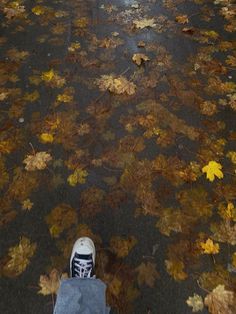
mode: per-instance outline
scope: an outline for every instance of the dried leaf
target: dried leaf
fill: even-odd
[[[192,307],[192,312],[195,312],[202,311],[204,307],[204,305],[202,297],[195,293],[194,293],[193,297],[189,297],[186,301],[186,302],[188,305],[188,306]]]
[[[66,204],[60,204],[52,210],[50,214],[46,216],[46,221],[50,228],[50,232],[52,237],[56,238],[60,236],[60,235],[63,231],[69,229],[73,224],[74,226],[77,222],[77,214],[75,209]]]
[[[23,201],[22,204],[22,210],[26,210],[30,211],[32,208],[34,204],[29,200],[31,199],[27,199]]]
[[[174,260],[165,260],[165,263],[167,271],[176,281],[184,280],[188,277],[187,273],[184,272],[184,263],[182,261]]]
[[[213,233],[213,234],[212,238],[217,241],[222,242],[228,243],[232,245],[236,245],[236,223],[232,224],[231,223],[229,219],[218,223],[212,223],[210,227],[210,228]]]
[[[57,292],[60,286],[60,280],[68,278],[68,276],[65,272],[61,277],[60,274],[58,270],[57,269],[53,269],[49,274],[50,275],[41,275],[39,281],[39,285],[41,290],[38,291],[38,294],[46,295],[53,294],[57,294]]]
[[[133,55],[132,59],[136,64],[140,66],[143,62],[151,60],[149,58],[149,57],[142,53],[137,53]]]
[[[29,264],[30,263],[30,259],[34,254],[36,249],[36,245],[35,243],[31,243],[29,239],[28,238],[23,236],[20,240],[19,244],[15,246],[10,248],[8,252],[9,259],[7,263],[4,266],[4,274],[10,277],[17,276],[24,272],[26,268]]]
[[[26,155],[28,156],[24,159],[23,163],[26,164],[25,169],[28,171],[42,170],[46,168],[48,163],[49,162],[53,159],[52,158],[50,154],[45,152],[39,152],[33,155]]]
[[[151,262],[144,263],[143,261],[135,270],[137,273],[138,271],[138,277],[137,279],[140,286],[144,284],[150,287],[153,287],[155,283],[156,279],[160,277],[159,274],[156,269],[156,264]]]
[[[74,171],[74,173],[69,176],[67,180],[70,185],[74,187],[74,185],[75,187],[78,183],[83,184],[86,182],[87,175],[88,177],[88,172],[85,170],[78,168]]]
[[[118,257],[122,258],[128,255],[131,249],[136,245],[137,241],[135,237],[133,236],[131,236],[127,238],[126,239],[119,236],[114,236],[111,238],[110,245],[111,249],[113,250]]]
[[[156,26],[155,21],[155,19],[153,18],[147,19],[149,18],[144,18],[140,20],[134,20],[133,22],[136,28],[141,29],[148,27],[154,27]]]
[[[121,291],[122,287],[122,281],[118,278],[115,276],[113,277],[112,275],[108,274],[107,273],[104,277],[104,279],[107,283],[108,281],[108,291],[113,295],[117,297],[118,297]]]
[[[125,77],[121,76],[115,77],[112,75],[102,75],[101,78],[96,80],[98,87],[99,85],[100,90],[105,91],[107,90],[113,93],[118,94],[122,94],[126,93],[128,95],[132,95],[134,94],[136,89],[136,85],[133,83],[127,80]]]
[[[224,285],[218,285],[215,289],[206,296],[204,302],[208,309],[211,314],[234,314],[236,311],[236,296],[234,292],[229,290],[226,290]]]
[[[180,16],[176,16],[176,21],[181,24],[185,24],[189,22],[188,16],[186,15],[178,15]]]

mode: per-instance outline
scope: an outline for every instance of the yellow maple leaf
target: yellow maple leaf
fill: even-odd
[[[203,250],[203,254],[215,254],[219,253],[219,248],[220,248],[218,243],[214,243],[209,237],[206,241],[207,242],[200,242],[200,245]]]
[[[78,168],[74,171],[74,173],[69,176],[67,180],[70,185],[72,186],[76,186],[78,183],[83,184],[86,182],[86,177],[88,176],[88,172],[85,170]]]
[[[57,97],[57,101],[61,102],[68,103],[72,101],[73,101],[73,97],[72,95],[64,94],[59,94]]]
[[[133,55],[132,59],[137,65],[141,65],[143,62],[151,60],[149,58],[149,57],[142,53],[137,53]]]
[[[50,133],[42,133],[40,136],[40,140],[44,143],[52,143],[54,139],[53,135]]]
[[[38,16],[44,14],[45,12],[45,8],[42,6],[38,5],[34,7],[33,6],[32,11],[33,13]]]
[[[79,49],[81,48],[81,44],[78,42],[73,42],[75,43],[70,43],[72,44],[68,47],[68,51],[73,52],[74,52]]]
[[[42,73],[41,78],[42,80],[48,82],[52,80],[54,78],[55,74],[54,70],[52,69],[48,71]]]
[[[216,175],[219,179],[223,178],[223,174],[221,170],[222,169],[222,165],[221,164],[216,162],[217,161],[210,161],[207,165],[202,168],[202,172],[207,174],[207,180],[208,178],[211,182],[214,181]]]

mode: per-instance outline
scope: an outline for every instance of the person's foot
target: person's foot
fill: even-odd
[[[95,255],[95,247],[93,242],[90,238],[86,237],[80,237],[74,244],[70,260],[70,271],[71,277],[85,278],[89,278],[94,277]]]

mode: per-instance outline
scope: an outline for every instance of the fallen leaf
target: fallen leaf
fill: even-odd
[[[184,280],[188,277],[187,273],[184,272],[184,263],[182,261],[174,260],[165,260],[165,263],[167,271],[176,281]]]
[[[210,227],[210,228],[213,233],[212,238],[217,241],[225,243],[228,243],[232,245],[236,245],[236,223],[232,224],[230,220],[228,219],[223,221],[222,221],[219,223],[212,223]]]
[[[133,22],[136,28],[141,29],[148,27],[154,27],[156,26],[155,21],[155,19],[154,18],[148,19],[149,18],[144,18],[140,20],[134,20]]]
[[[114,236],[111,238],[110,245],[111,249],[113,250],[118,257],[122,258],[128,255],[131,249],[136,245],[137,241],[135,237],[133,236],[127,237],[129,238],[123,238],[118,236]]]
[[[206,241],[207,242],[200,242],[200,245],[203,250],[203,254],[218,254],[219,252],[219,245],[218,243],[214,243],[209,237]]]
[[[182,32],[188,34],[189,35],[193,35],[195,31],[196,30],[192,27],[186,27],[182,29]]]
[[[50,154],[45,152],[39,152],[33,155],[26,155],[28,156],[24,159],[23,163],[26,164],[25,169],[28,171],[42,170],[46,168],[47,167],[47,163],[52,160],[52,158]]]
[[[88,175],[88,172],[85,170],[78,168],[74,171],[74,173],[69,176],[67,180],[69,184],[69,185],[73,186],[73,187],[77,185],[78,183],[83,184],[86,182],[86,179]]]
[[[145,42],[143,41],[139,41],[137,45],[139,48],[142,48],[146,46]]]
[[[122,281],[118,278],[115,276],[110,275],[112,274],[105,274],[104,279],[108,284],[108,289],[111,294],[117,297],[118,297],[121,291],[122,287]]]
[[[132,59],[136,64],[140,66],[143,62],[151,60],[146,55],[142,53],[137,53],[133,55]]]
[[[68,276],[65,272],[61,277],[60,274],[58,270],[57,269],[53,269],[49,274],[50,275],[41,275],[39,281],[39,285],[41,290],[38,291],[38,294],[46,295],[53,294],[57,294],[57,292],[60,286],[60,280],[68,278]]]
[[[4,266],[4,270],[3,268],[4,274],[5,274],[10,277],[18,276],[19,275],[24,272],[26,268],[29,264],[30,262],[30,258],[34,255],[36,248],[36,243],[31,243],[29,239],[27,237],[23,236],[20,240],[19,244],[15,246],[10,248],[8,252],[9,259],[7,263]]]
[[[33,7],[31,11],[36,15],[38,16],[44,14],[46,10],[45,7],[38,5],[34,7]]]
[[[226,285],[230,284],[231,280],[230,276],[231,276],[227,269],[225,269],[222,265],[216,264],[214,267],[213,271],[209,272],[203,272],[199,277],[198,282],[199,280],[199,285],[204,289],[209,291],[213,290],[216,286],[221,285]]]
[[[205,101],[201,103],[200,104],[200,112],[205,115],[210,116],[215,115],[213,114],[217,113],[217,107],[215,103],[216,102],[210,101]]]
[[[14,48],[7,50],[7,55],[10,60],[15,61],[17,62],[22,61],[29,56],[29,52],[27,51],[21,51],[15,48]]]
[[[231,162],[235,165],[236,165],[236,151],[229,151],[226,156],[226,157],[230,158]]]
[[[179,23],[181,24],[185,24],[189,22],[188,16],[186,15],[178,15],[180,16],[176,16],[175,20]]]
[[[125,77],[121,76],[115,77],[112,75],[102,75],[101,78],[96,80],[98,87],[99,85],[100,90],[105,91],[107,90],[113,93],[117,94],[121,94],[125,93],[129,95],[133,95],[134,94],[136,89],[136,85],[133,83],[127,80]]]
[[[150,287],[153,287],[155,283],[156,279],[160,277],[159,274],[156,269],[156,264],[151,262],[148,262],[146,263],[143,262],[134,270],[139,273],[137,278],[139,286],[140,286],[143,284],[145,284]]]
[[[65,230],[69,229],[71,226],[76,224],[77,222],[77,214],[75,209],[74,209],[70,206],[66,204],[62,203],[54,208],[51,212],[51,213],[47,215],[45,220],[49,227],[50,233],[53,238],[55,238],[59,237],[61,233]]]
[[[81,48],[81,44],[78,42],[74,42],[73,44],[72,42],[68,48],[69,53],[70,52],[74,52],[79,49]]]
[[[202,297],[195,293],[194,293],[193,297],[189,297],[186,301],[186,302],[188,305],[188,306],[192,307],[192,312],[195,312],[202,311],[204,307],[204,305]]]
[[[218,285],[216,288],[205,297],[204,302],[208,309],[211,314],[235,314],[236,312],[236,296],[234,292],[229,290],[226,290],[224,285]]]
[[[32,208],[34,204],[29,200],[31,199],[27,199],[23,201],[22,204],[22,210],[26,210],[30,211]]]
[[[24,98],[25,101],[30,102],[34,102],[39,99],[40,95],[38,91],[35,91],[31,93],[25,93]]]
[[[40,136],[40,140],[44,143],[52,143],[54,139],[53,134],[49,133],[42,133]]]
[[[43,81],[49,82],[54,78],[55,74],[54,70],[52,69],[48,71],[42,73],[41,78]]]
[[[223,174],[221,170],[222,169],[222,165],[221,164],[214,161],[210,161],[207,165],[202,168],[202,172],[207,174],[207,179],[209,179],[212,183],[214,180],[216,175],[220,180],[221,179],[223,178]]]

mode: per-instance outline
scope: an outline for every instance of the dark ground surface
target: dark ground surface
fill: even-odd
[[[204,297],[220,283],[230,290],[236,289],[233,257],[236,233],[228,231],[217,232],[223,223],[235,227],[236,213],[226,217],[222,212],[230,202],[235,205],[236,193],[235,169],[236,159],[233,155],[236,140],[235,97],[235,18],[231,1],[187,1],[181,0],[111,1],[79,0],[57,1],[3,0],[0,5],[1,11],[0,145],[1,231],[1,314],[52,314],[53,303],[51,295],[38,294],[40,274],[49,274],[54,267],[60,272],[67,271],[71,247],[76,238],[84,234],[93,237],[98,250],[97,273],[109,286],[109,301],[115,313],[186,314],[193,312],[185,301],[195,293]],[[28,171],[23,162],[28,154],[34,156],[38,152],[48,152],[53,158],[44,169]],[[212,160],[222,164],[224,177],[210,182],[200,170]],[[204,254],[199,245],[209,238],[220,244],[219,254]],[[36,249],[17,251],[18,260],[10,254],[9,248],[19,246],[21,237],[26,237]],[[121,76],[136,84],[135,92],[126,92],[129,82],[123,83],[123,91],[115,79]],[[150,58],[139,66],[131,60],[135,53],[143,53]],[[111,73],[110,84],[103,89],[98,79]],[[148,278],[142,280],[137,266],[147,265]],[[139,28],[135,22],[153,19],[151,24]],[[67,180],[73,174],[79,174],[74,184]],[[31,209],[23,209],[26,200],[33,202]],[[215,274],[218,279],[210,280],[209,273]],[[47,135],[52,140],[45,140],[41,134]],[[154,266],[160,275],[155,279],[155,270]],[[206,306],[201,313],[209,313]],[[202,279],[205,272],[207,280]],[[116,90],[106,91],[110,87]]]

